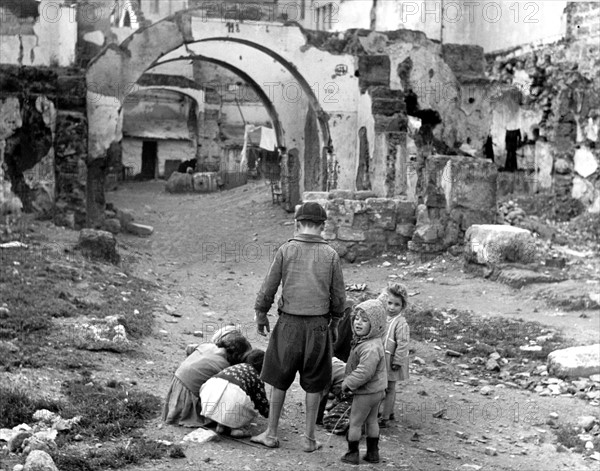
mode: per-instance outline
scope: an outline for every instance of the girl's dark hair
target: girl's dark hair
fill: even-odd
[[[260,349],[252,349],[247,355],[244,362],[250,365],[257,371],[258,375],[262,372],[262,368],[265,355],[264,351]]]
[[[226,359],[230,365],[234,365],[243,362],[244,356],[248,351],[252,349],[251,345],[247,339],[239,332],[233,332],[226,335],[215,345],[226,350]]]

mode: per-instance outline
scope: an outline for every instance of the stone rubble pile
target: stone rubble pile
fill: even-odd
[[[57,451],[57,445],[55,441],[59,432],[69,430],[81,420],[80,415],[70,419],[64,419],[60,415],[44,409],[40,409],[33,414],[33,419],[35,423],[31,426],[27,424],[21,424],[10,429],[4,428],[0,429],[0,442],[6,442],[6,447],[9,453],[26,456],[25,465],[18,469],[33,471],[58,471],[49,453]]]

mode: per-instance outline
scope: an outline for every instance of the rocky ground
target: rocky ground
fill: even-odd
[[[483,470],[598,469],[599,399],[600,383],[588,378],[582,383],[563,382],[546,374],[544,356],[519,350],[519,346],[559,347],[597,343],[600,331],[600,313],[593,300],[599,286],[597,242],[582,237],[576,248],[570,248],[568,238],[554,245],[540,239],[540,248],[545,251],[541,259],[565,257],[565,266],[557,269],[569,283],[502,283],[502,277],[466,270],[460,256],[446,255],[424,263],[403,254],[387,254],[365,263],[343,265],[345,280],[352,294],[375,294],[392,278],[406,283],[414,313],[429,313],[412,319],[415,327],[412,349],[411,379],[399,389],[397,420],[382,433],[380,465],[361,464],[364,469],[457,470]],[[93,352],[92,382],[116,380],[163,397],[188,344],[203,341],[225,322],[239,323],[254,346],[266,348],[267,340],[255,334],[252,305],[269,263],[273,248],[291,236],[293,217],[271,202],[270,190],[262,181],[219,194],[170,195],[164,192],[164,182],[131,183],[106,196],[115,207],[131,209],[139,223],[154,226],[153,236],[143,238],[119,233],[119,250],[127,276],[137,275],[151,284],[121,291],[116,295],[136,299],[131,290],[151,289],[154,306],[130,306],[153,310],[156,322],[153,333],[142,341],[136,353]],[[282,420],[280,450],[265,449],[246,440],[229,439],[201,444],[183,442],[185,458],[165,458],[126,468],[132,471],[161,470],[236,470],[347,469],[339,460],[346,447],[344,438],[318,430],[318,439],[325,444],[323,450],[310,454],[302,453],[303,393],[296,382],[289,392]],[[34,370],[25,368],[2,373],[7,381],[52,389],[72,373],[68,369],[47,367]],[[150,420],[141,433],[151,439],[179,443],[190,430],[163,425],[158,418]],[[482,336],[480,344],[491,344],[500,332],[505,339],[499,347],[472,351],[460,342],[472,329]],[[79,234],[39,223],[37,229],[64,246],[75,243]],[[257,433],[265,428],[265,420],[259,417],[253,427]],[[453,329],[469,321],[467,333]],[[573,430],[582,417],[595,417]],[[491,354],[498,367],[486,368]],[[583,450],[589,440],[596,449]],[[583,425],[590,430],[581,438]],[[541,323],[535,329],[528,321]],[[106,271],[118,279],[117,271]],[[514,329],[507,334],[502,325]]]

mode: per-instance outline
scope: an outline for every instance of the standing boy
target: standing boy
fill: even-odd
[[[280,284],[283,288],[278,304],[279,317],[270,338],[260,379],[272,386],[268,424],[268,430],[250,440],[271,448],[279,447],[278,425],[287,391],[295,379],[296,372],[300,372],[300,384],[306,393],[306,419],[303,451],[312,452],[322,447],[315,439],[315,427],[319,403],[322,395],[331,382],[332,368],[332,345],[336,341],[338,323],[344,312],[345,302],[345,288],[339,256],[321,236],[327,216],[322,206],[315,202],[306,202],[295,211],[296,235],[278,249],[255,302],[256,320],[259,333],[265,336],[264,329],[270,331],[267,315]]]

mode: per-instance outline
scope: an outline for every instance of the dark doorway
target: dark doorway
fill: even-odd
[[[357,174],[356,181],[356,190],[371,190],[369,162],[370,158],[369,153],[369,145],[366,128],[362,127],[359,131],[359,153]]]
[[[146,179],[154,179],[156,176],[156,170],[158,157],[157,152],[157,141],[144,141],[142,148],[142,159],[141,174],[141,178]]]

